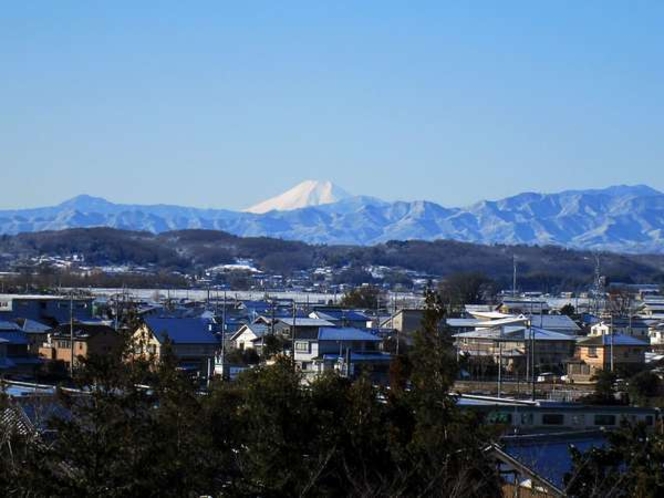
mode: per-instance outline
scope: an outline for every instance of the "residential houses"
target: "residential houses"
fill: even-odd
[[[357,376],[363,371],[367,371],[374,376],[375,380],[386,380],[391,355],[382,352],[380,346],[383,341],[380,337],[365,330],[346,327],[319,327],[316,333],[296,337],[295,342],[294,360],[307,379],[312,379],[328,371],[338,371],[344,375],[351,377]]]
[[[5,322],[0,322],[0,337],[3,341],[5,349],[5,364],[4,373],[29,375],[34,373],[40,366],[42,362],[36,354],[31,353],[28,334],[24,331],[14,322]]]
[[[52,325],[68,321],[73,314],[75,320],[83,321],[93,319],[93,297],[74,297],[59,295],[30,295],[0,294],[0,320],[12,320],[18,318],[29,319]]]
[[[650,349],[650,344],[644,340],[625,334],[604,334],[580,340],[576,345],[574,358],[568,362],[567,373],[573,381],[587,381],[600,370],[619,370],[632,371],[637,369],[645,364],[645,353]]]
[[[371,318],[365,313],[360,311],[354,310],[334,308],[317,308],[309,314],[309,317],[328,321],[339,327],[347,327],[363,329],[371,322]]]
[[[216,324],[211,321],[195,318],[147,317],[139,327],[132,333],[133,353],[134,358],[143,357],[158,362],[164,354],[168,344],[181,369],[197,373],[207,373],[211,371],[215,356],[220,348],[220,338],[215,334],[219,331]]]
[[[650,325],[648,321],[638,318],[614,318],[602,320],[590,327],[589,337],[596,337],[602,335],[609,335],[613,334],[628,335],[642,339],[647,341]]]
[[[230,339],[233,347],[239,350],[254,349],[260,354],[261,345],[260,343],[266,334],[270,333],[270,326],[264,323],[244,324]]]
[[[505,298],[497,309],[500,312],[508,314],[525,314],[532,315],[547,314],[550,310],[548,303],[544,300],[532,298],[527,299],[521,298]]]
[[[659,321],[651,324],[648,334],[652,350],[658,353],[664,353],[664,321]]]
[[[480,361],[489,359],[496,365],[500,364],[509,373],[525,373],[528,364],[534,360],[536,370],[563,370],[565,362],[573,356],[576,339],[570,335],[538,328],[515,325],[503,325],[490,328],[482,328],[472,331],[454,334],[455,344],[459,355],[466,355],[470,361]]]
[[[412,344],[413,334],[421,328],[422,321],[424,310],[420,309],[413,309],[405,308],[397,311],[387,319],[382,321],[380,325],[380,329],[392,333],[399,338],[399,341],[408,344]]]
[[[40,347],[39,354],[42,358],[48,361],[63,361],[66,367],[70,367],[73,354],[74,365],[75,367],[79,358],[87,358],[93,355],[105,355],[120,347],[122,342],[121,337],[115,329],[104,322],[77,322],[61,324],[48,334],[47,339]]]

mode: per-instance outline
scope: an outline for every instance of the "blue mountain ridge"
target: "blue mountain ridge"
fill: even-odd
[[[636,253],[664,253],[664,193],[644,185],[629,186],[621,185],[595,190],[572,190],[549,194],[527,192],[496,201],[484,201],[462,208],[447,208],[428,201],[386,202],[372,197],[354,196],[331,204],[258,214],[220,209],[203,209],[166,205],[134,205],[116,204],[101,198],[81,195],[52,207],[0,211],[0,234],[101,226],[158,233],[171,230],[192,229],[208,229],[221,230],[240,236],[266,236],[319,244],[339,244],[368,245],[394,240],[424,240],[447,239],[486,244],[551,244],[574,248]]]

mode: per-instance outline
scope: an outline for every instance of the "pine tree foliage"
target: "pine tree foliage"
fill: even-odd
[[[574,447],[570,449],[574,467],[565,477],[567,491],[570,496],[581,498],[656,498],[664,495],[664,434],[650,432],[644,424],[624,425],[621,430],[607,434],[608,442],[606,446],[593,448],[583,453]]]

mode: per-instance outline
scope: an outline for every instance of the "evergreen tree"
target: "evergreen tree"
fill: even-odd
[[[570,450],[574,468],[565,476],[566,488],[570,496],[581,498],[620,498],[624,497],[653,498],[664,495],[664,435],[650,432],[644,424],[623,426],[620,430],[607,434],[608,444],[603,447],[595,447],[583,453],[572,446]]]

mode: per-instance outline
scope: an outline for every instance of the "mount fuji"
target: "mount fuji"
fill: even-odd
[[[287,211],[297,209],[335,203],[352,196],[339,187],[328,181],[323,181],[307,180],[280,195],[274,197],[253,206],[244,211],[256,214],[263,214],[270,211]]]
[[[467,207],[450,209],[428,201],[386,202],[372,197],[352,196],[330,182],[307,181],[284,193],[241,212],[219,209],[201,209],[164,205],[123,205],[88,196],[79,196],[53,207],[0,211],[0,234],[101,226],[158,233],[174,230],[191,229],[222,230],[238,236],[264,236],[322,244],[370,245],[395,240],[424,240],[447,239],[486,244],[556,245],[573,248],[636,253],[664,253],[664,193],[644,185],[617,186],[596,190],[571,190],[551,194],[525,193],[495,201],[482,201]]]

